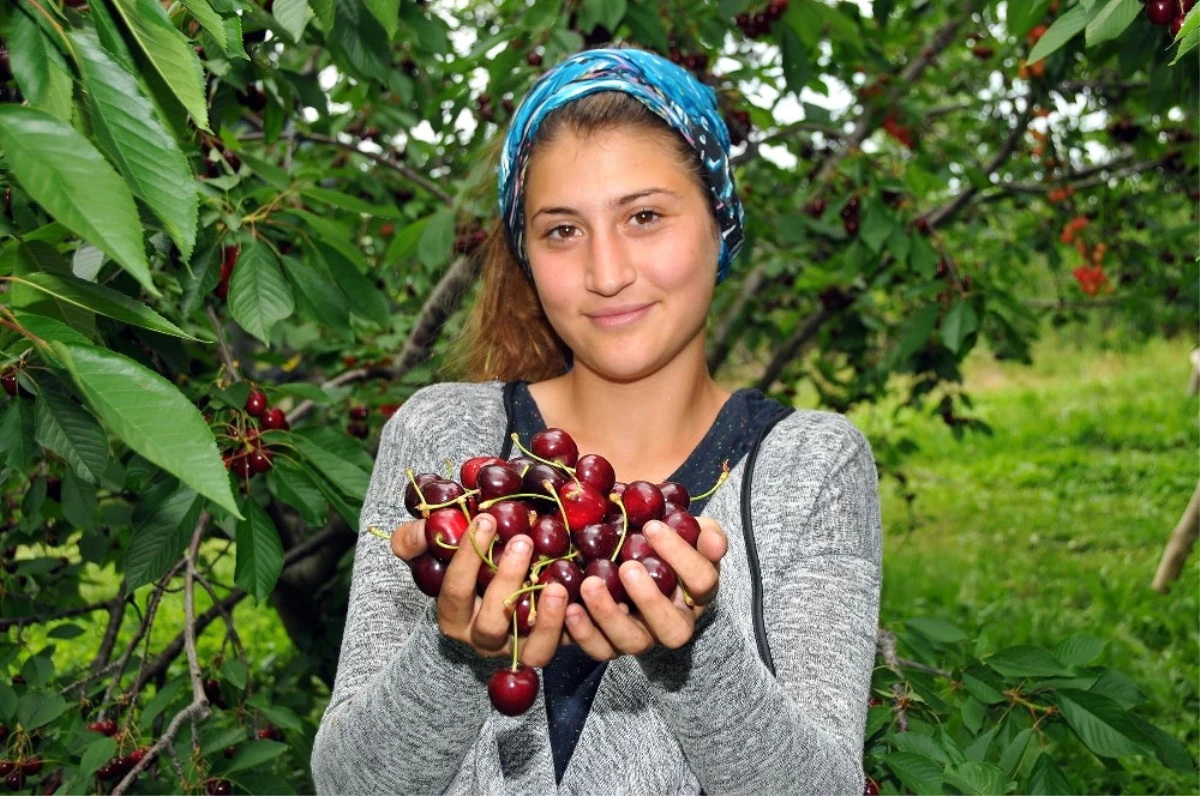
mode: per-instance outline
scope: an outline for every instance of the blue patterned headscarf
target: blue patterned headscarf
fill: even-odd
[[[537,131],[548,114],[570,102],[600,91],[619,91],[633,96],[677,132],[699,153],[711,202],[720,229],[721,245],[716,282],[723,282],[743,241],[744,212],[736,191],[729,153],[730,143],[728,131],[717,106],[716,93],[683,68],[654,53],[636,49],[601,48],[583,51],[562,61],[539,78],[514,113],[504,143],[498,175],[499,207],[510,243],[527,275],[531,275],[525,243],[523,196],[529,153]]]

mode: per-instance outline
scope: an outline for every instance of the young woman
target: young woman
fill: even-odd
[[[483,284],[464,334],[466,380],[432,385],[415,393],[386,425],[361,518],[362,529],[386,528],[392,542],[362,532],[357,546],[349,610],[336,684],[313,749],[313,779],[322,793],[863,793],[862,748],[875,645],[881,574],[881,527],[874,460],[866,438],[838,413],[791,410],[749,388],[729,393],[712,380],[705,361],[705,324],[715,286],[727,275],[741,242],[743,216],[729,163],[729,139],[711,90],[659,55],[632,49],[598,49],[569,58],[541,77],[517,110],[507,133],[499,170],[500,222],[486,245]],[[502,601],[520,586],[532,558],[527,536],[509,542],[483,598],[475,596],[480,560],[468,543],[455,553],[436,601],[419,592],[405,563],[426,551],[422,520],[412,521],[405,508],[406,468],[434,472],[477,455],[509,456],[512,430],[527,447],[533,434],[549,427],[565,429],[583,451],[607,457],[620,481],[680,482],[695,496],[710,490],[728,461],[731,476],[709,497],[691,504],[703,527],[695,549],[660,522],[644,529],[654,552],[674,569],[695,604],[662,596],[638,561],[622,563],[619,575],[638,612],[620,609],[597,578],[584,581],[580,605],[557,583],[539,593],[536,625],[518,649],[523,664],[542,669],[542,690],[530,711],[512,718],[492,709],[485,684],[493,671],[509,663],[511,614]],[[495,534],[495,523],[482,513],[468,531],[484,549]]]

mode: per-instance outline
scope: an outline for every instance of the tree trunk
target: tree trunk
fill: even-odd
[[[1167,593],[1172,582],[1178,579],[1191,548],[1195,545],[1200,529],[1200,485],[1198,485],[1181,519],[1173,531],[1165,549],[1157,572],[1153,581],[1152,588],[1161,593]]]

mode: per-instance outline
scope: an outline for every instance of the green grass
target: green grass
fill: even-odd
[[[907,417],[899,422],[888,405],[857,408],[850,416],[869,437],[905,430],[919,442],[922,450],[904,463],[910,489],[917,494],[911,513],[892,478],[881,483],[885,539],[884,579],[881,620],[885,626],[916,615],[940,616],[955,622],[973,635],[982,631],[991,649],[1022,643],[1050,645],[1075,632],[1086,632],[1108,642],[1101,663],[1130,675],[1148,697],[1140,712],[1196,752],[1200,741],[1200,653],[1197,628],[1200,557],[1194,550],[1180,580],[1166,597],[1149,589],[1167,538],[1197,484],[1197,398],[1183,395],[1189,373],[1187,341],[1156,341],[1128,351],[1080,349],[1074,340],[1052,336],[1038,344],[1031,367],[995,362],[983,351],[973,352],[966,365],[964,388],[974,400],[974,414],[994,427],[994,436],[969,434],[959,443],[937,417]],[[1196,777],[1172,772],[1152,760],[1123,760],[1127,772],[1112,771],[1082,753],[1068,760],[1071,777],[1087,793],[1200,793]]]

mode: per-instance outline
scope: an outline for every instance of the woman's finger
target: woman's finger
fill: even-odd
[[[719,573],[715,565],[706,557],[693,548],[670,527],[659,521],[646,522],[643,532],[658,556],[673,569],[680,583],[696,605],[705,606],[715,598],[719,579]]]
[[[699,552],[719,569],[719,562],[726,555],[728,548],[728,539],[721,525],[714,518],[702,516],[697,518],[701,528],[701,534],[696,547]]]
[[[581,589],[581,593],[593,623],[613,647],[622,653],[638,655],[654,646],[655,640],[643,625],[621,610],[600,578],[593,576],[585,579]],[[644,579],[649,580],[648,574]]]
[[[515,607],[506,603],[506,599],[521,588],[528,574],[532,552],[532,542],[527,535],[518,535],[510,540],[506,545],[495,575],[485,591],[482,603],[472,625],[471,635],[472,645],[482,649],[500,648],[511,633],[511,617]]]
[[[621,565],[619,574],[626,591],[637,607],[641,621],[653,638],[669,649],[678,649],[690,640],[694,629],[695,617],[691,610],[681,610],[671,597],[664,596],[641,563],[636,561],[629,561]],[[598,621],[608,635],[608,628],[599,618]],[[613,643],[621,644],[616,638]],[[630,623],[634,620],[626,618]]]
[[[527,665],[536,668],[545,667],[553,657],[562,639],[567,601],[567,590],[559,583],[552,583],[537,594],[535,619],[531,633],[520,645],[520,660]]]
[[[426,551],[427,547],[424,531],[424,519],[418,519],[398,525],[391,535],[391,547],[394,555],[408,563]]]
[[[474,533],[475,542],[481,550],[486,550],[495,532],[496,526],[493,518],[489,515],[480,515],[471,524],[463,535],[459,549],[454,553],[446,570],[438,600],[439,622],[444,632],[450,629],[465,629],[470,623],[476,612],[476,583],[480,567],[485,565],[472,546],[468,535]]]
[[[567,606],[566,615],[567,630],[571,638],[587,655],[595,660],[602,661],[614,660],[620,654],[596,627],[589,617],[586,609],[581,605],[572,603]]]

